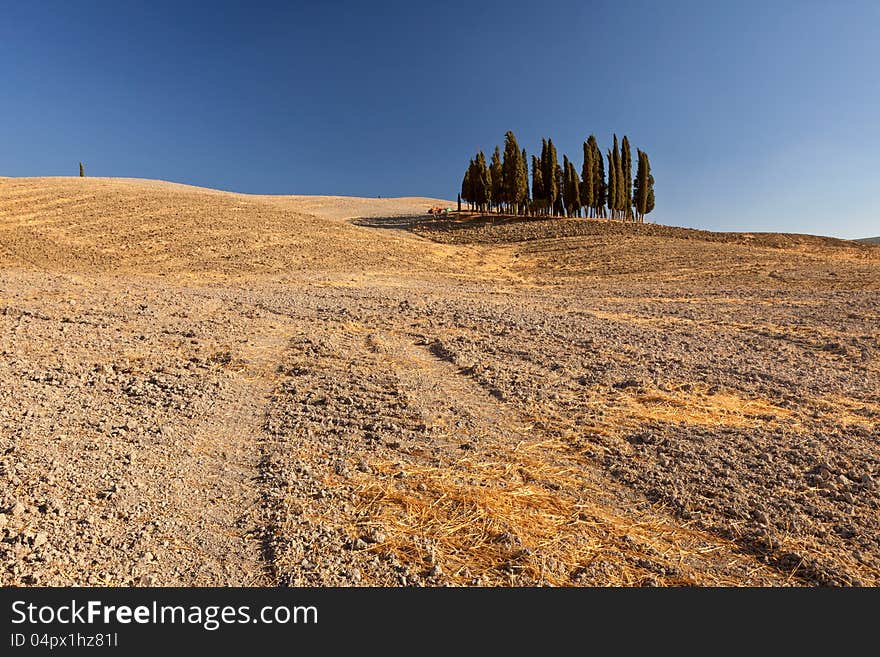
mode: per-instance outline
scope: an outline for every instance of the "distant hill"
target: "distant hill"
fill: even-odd
[[[880,244],[880,236],[877,237],[865,238],[857,240],[855,241],[864,242],[862,243]]]

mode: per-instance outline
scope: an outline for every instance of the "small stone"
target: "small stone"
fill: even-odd
[[[26,506],[19,501],[15,503],[11,510],[11,513],[14,517],[23,514],[26,510]]]
[[[369,543],[373,543],[377,544],[384,543],[387,537],[385,533],[379,528],[373,528],[370,532],[363,536],[362,539]]]
[[[33,540],[33,546],[38,547],[48,542],[48,538],[46,533],[41,532],[36,534]]]

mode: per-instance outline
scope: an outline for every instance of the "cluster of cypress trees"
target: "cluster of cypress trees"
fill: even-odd
[[[531,193],[529,188],[528,157],[525,149],[520,149],[513,131],[507,131],[503,156],[497,145],[488,165],[482,150],[471,160],[462,182],[460,198],[468,203],[471,210],[526,215],[608,218],[641,222],[654,208],[654,182],[647,153],[637,149],[637,172],[633,179],[631,148],[628,138],[624,136],[620,145],[615,133],[612,148],[606,151],[608,174],[606,179],[605,160],[593,134],[583,143],[583,163],[580,174],[572,161],[564,154],[561,166],[552,139],[542,139],[541,157],[531,156]]]

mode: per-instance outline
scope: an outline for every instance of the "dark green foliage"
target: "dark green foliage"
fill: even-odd
[[[489,168],[489,173],[491,177],[490,194],[489,203],[499,209],[504,197],[503,184],[503,167],[499,147],[496,146],[491,160],[491,164]]]
[[[492,185],[491,174],[487,166],[484,154],[481,150],[477,155],[475,167],[476,178],[475,187],[475,202],[478,208],[482,211],[487,211],[491,198],[491,189]]]
[[[633,189],[633,204],[635,221],[643,221],[643,218],[646,213],[647,201],[647,174],[648,176],[646,157],[642,151],[637,149],[637,169]]]
[[[520,149],[513,131],[505,133],[504,154],[496,145],[489,165],[482,151],[471,161],[462,181],[459,205],[463,199],[475,210],[528,214],[532,213],[580,217],[582,207],[586,217],[605,217],[644,222],[644,216],[654,208],[653,178],[645,151],[637,150],[637,173],[633,179],[631,145],[626,135],[619,144],[617,134],[613,134],[613,143],[603,156],[595,136],[591,134],[583,144],[583,165],[579,173],[574,163],[564,154],[561,167],[552,139],[542,139],[541,155],[531,157],[531,186],[529,180],[528,155],[525,149]],[[606,182],[606,161],[608,169]]]
[[[505,143],[503,169],[503,184],[502,199],[507,205],[509,211],[516,212],[527,190],[527,176],[521,160],[522,154],[513,131],[508,131],[505,136]]]
[[[593,159],[594,155],[593,145],[590,140],[595,144],[595,137],[591,134],[589,138],[583,145],[583,156],[582,179],[580,194],[580,201],[587,209],[588,216],[592,216],[592,212],[596,202],[596,177],[595,173],[596,165]]]
[[[615,159],[611,149],[607,150],[608,171],[607,194],[606,199],[609,214],[609,218],[615,218],[616,212],[617,194],[617,185],[615,179],[616,168],[615,163]]]
[[[591,134],[583,145],[584,157],[584,163],[582,171],[581,202],[587,208],[590,215],[594,217],[598,217],[604,214],[603,209],[606,202],[606,192],[604,160],[595,136]]]
[[[565,209],[565,215],[570,216],[569,212],[571,192],[570,167],[570,162],[568,159],[566,153],[563,156],[562,170],[563,174],[563,182],[560,195],[562,199],[563,208]]]
[[[460,197],[470,204],[473,204],[474,200],[474,176],[475,160],[472,158],[469,162],[469,164],[462,181]]]
[[[579,216],[581,204],[580,195],[580,180],[575,167],[573,163],[568,160],[567,156],[564,156],[565,182],[564,202],[567,216]]]
[[[597,143],[594,142],[594,161],[597,165],[596,184],[595,216],[605,216],[605,207],[607,200],[607,193],[608,187],[605,180],[605,176],[604,159],[599,148]]]
[[[553,211],[555,216],[562,216],[564,213],[564,202],[562,192],[564,188],[564,172],[561,166],[556,162],[553,179],[557,192],[553,206]],[[555,148],[552,153],[555,157]],[[552,142],[548,142],[552,145]]]
[[[626,199],[625,186],[623,179],[623,171],[621,155],[616,134],[613,137],[613,146],[610,152],[609,163],[609,192],[608,203],[609,207],[612,211],[612,218],[622,218],[624,214]]]
[[[654,209],[654,178],[651,172],[649,159],[647,153],[637,149],[638,157],[638,161],[636,177],[634,183],[634,196],[633,201],[635,213],[635,218],[637,221],[644,222],[644,217]]]
[[[622,207],[620,208],[624,213],[623,218],[628,219],[632,217],[633,194],[632,189],[632,162],[630,146],[628,138],[625,134],[621,144],[621,182],[623,183],[622,196]]]
[[[547,169],[546,164],[549,158],[548,153],[547,140],[542,138],[542,147],[540,159],[539,159],[542,183],[542,194],[539,198],[543,200],[546,212],[549,213],[550,206],[549,193],[548,189],[549,181],[547,177]]]
[[[561,185],[561,177],[557,177],[557,171],[559,167],[556,150],[551,139],[546,142],[546,149],[542,156],[542,175],[544,183],[544,191],[548,207],[554,214],[559,206],[557,202]]]
[[[79,164],[79,176],[81,177],[85,177],[84,165],[81,161]]]
[[[532,193],[533,205],[540,207],[546,200],[541,167],[541,162],[538,157],[532,155]]]

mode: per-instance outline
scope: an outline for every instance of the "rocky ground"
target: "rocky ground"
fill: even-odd
[[[243,196],[147,181],[3,179],[0,190],[0,584],[197,585],[877,585],[880,581],[880,248],[809,237],[716,234],[571,220],[432,223],[412,217],[433,201]]]

